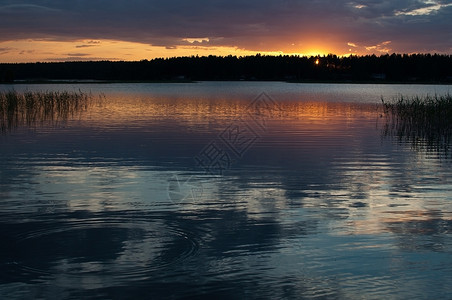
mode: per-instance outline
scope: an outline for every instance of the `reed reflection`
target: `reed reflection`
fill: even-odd
[[[92,99],[91,95],[80,92],[29,92],[21,93],[11,91],[0,93],[0,131],[5,132],[23,126],[30,127],[34,127],[39,124],[44,124],[54,126],[69,119],[80,115],[81,112],[86,111]]]
[[[440,154],[450,158],[452,155],[450,148],[452,144],[452,96],[448,94],[443,96],[438,95],[422,97],[407,97],[401,96],[391,102],[385,102],[382,98],[386,122],[382,130],[383,136],[393,137],[397,139],[411,144],[414,149],[423,152],[431,152]]]

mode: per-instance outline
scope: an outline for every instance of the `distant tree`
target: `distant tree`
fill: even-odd
[[[171,80],[183,78],[190,80],[286,80],[309,81],[373,81],[376,77],[395,82],[450,82],[452,75],[452,56],[435,54],[387,54],[379,56],[374,55],[339,57],[333,54],[309,57],[292,55],[267,56],[259,53],[252,56],[194,56],[187,57],[161,58],[131,62],[90,61],[84,62],[0,64],[0,81],[7,82],[19,79],[86,79],[130,81],[151,80]]]

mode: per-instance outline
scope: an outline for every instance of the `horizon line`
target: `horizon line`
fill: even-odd
[[[404,53],[392,52],[394,53],[377,54],[353,54],[353,53],[342,55],[334,54],[334,53],[310,55],[300,54],[267,54],[259,52],[253,55],[217,55],[213,54],[205,55],[189,55],[181,56],[161,57],[157,57],[149,59],[144,58],[139,60],[132,60],[98,59],[88,60],[90,59],[82,60],[64,60],[60,61],[56,60],[52,61],[18,62],[0,62],[0,64],[35,64],[40,63],[44,64],[51,63],[76,63],[109,62],[113,63],[122,62],[127,62],[129,63],[162,60],[166,60],[186,58],[207,58],[211,57],[222,58],[226,58],[231,57],[241,59],[239,58],[256,57],[286,57],[309,58],[307,59],[316,58],[325,58],[329,56],[334,56],[338,58],[358,57],[380,57],[397,55],[395,56],[409,56],[418,55],[451,57],[452,54],[423,52]]]

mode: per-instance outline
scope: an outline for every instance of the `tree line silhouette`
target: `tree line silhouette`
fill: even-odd
[[[117,81],[156,81],[203,80],[263,80],[348,82],[437,82],[452,83],[452,55],[428,54],[395,54],[340,57],[332,54],[321,56],[291,56],[287,55],[271,56],[257,54],[253,56],[200,56],[163,58],[130,62],[126,61],[49,62],[25,63],[0,63],[0,82],[11,82],[27,80],[37,81],[56,80],[94,80]]]

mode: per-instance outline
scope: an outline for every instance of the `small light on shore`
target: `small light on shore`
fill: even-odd
[[[315,64],[318,65],[319,65],[319,59],[316,59]]]

